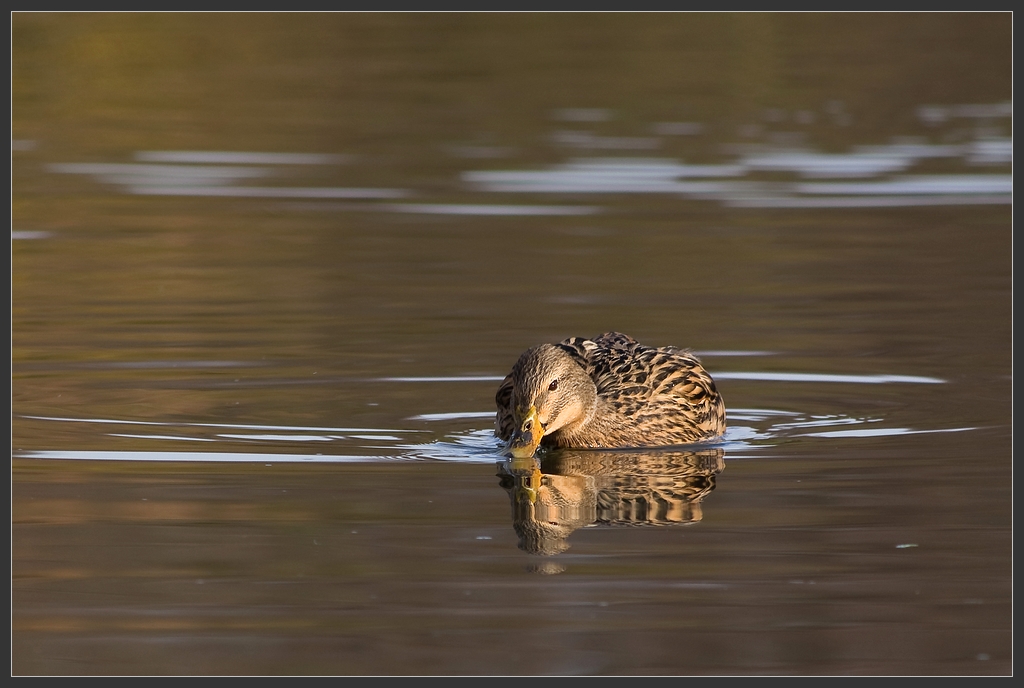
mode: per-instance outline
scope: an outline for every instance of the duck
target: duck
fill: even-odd
[[[612,331],[592,338],[571,337],[557,343],[542,343],[523,352],[496,391],[495,435],[506,444],[513,459],[533,458],[539,447],[584,449],[639,448],[687,444],[719,439],[727,429],[725,405],[710,374],[691,351],[672,346],[656,347],[643,345],[631,336]]]

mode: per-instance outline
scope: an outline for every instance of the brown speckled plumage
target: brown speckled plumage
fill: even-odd
[[[710,375],[692,353],[672,347],[646,347],[625,334],[610,332],[591,339],[573,337],[556,344],[543,344],[525,351],[497,391],[496,435],[503,440],[526,445],[526,440],[520,440],[529,411],[534,408],[543,435],[539,440],[543,446],[583,448],[666,446],[716,438],[725,432],[725,407]]]

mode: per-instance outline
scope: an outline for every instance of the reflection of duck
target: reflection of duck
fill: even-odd
[[[509,494],[512,506],[513,526],[520,538],[519,548],[534,554],[553,555],[568,549],[568,536],[578,528],[594,525],[617,526],[666,526],[698,522],[703,516],[700,502],[715,488],[715,476],[724,469],[723,451],[718,447],[697,451],[619,452],[586,452],[566,450],[549,453],[540,464],[533,458],[509,460],[498,464],[500,483]]]
[[[541,344],[523,353],[497,391],[496,435],[509,443],[514,457],[531,457],[539,445],[578,448],[645,447],[684,444],[718,437],[725,432],[725,407],[712,379],[694,355],[674,347],[650,348],[623,334],[611,331],[591,340],[575,337],[556,344]]]
[[[698,451],[646,452],[592,452],[562,451],[545,458],[542,466],[545,471],[566,476],[592,476],[597,491],[595,523],[611,525],[668,525],[699,522],[703,517],[701,502],[715,487],[715,476],[724,469],[724,452],[717,447]]]

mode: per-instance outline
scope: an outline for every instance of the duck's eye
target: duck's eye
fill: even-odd
[[[558,387],[558,379],[555,379],[549,384],[549,388],[548,386],[549,391],[555,391]]]

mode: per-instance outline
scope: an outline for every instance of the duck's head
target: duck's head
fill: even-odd
[[[596,403],[596,387],[584,370],[568,353],[553,344],[543,344],[527,350],[519,359],[512,370],[513,383],[512,408],[515,429],[511,438],[510,447],[513,458],[524,458],[532,456],[544,437],[564,428],[586,422],[593,414]]]

